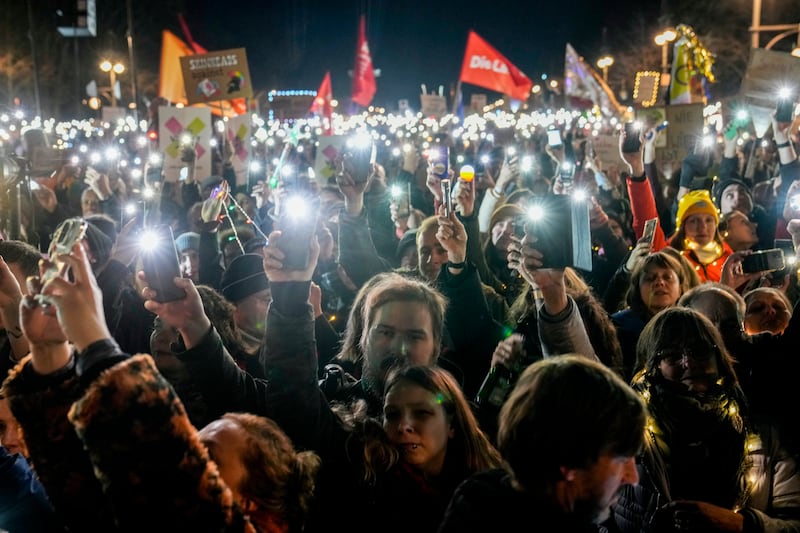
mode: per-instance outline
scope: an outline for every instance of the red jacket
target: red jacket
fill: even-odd
[[[645,221],[651,218],[657,218],[658,214],[654,197],[648,180],[636,181],[628,178],[626,180],[633,218],[633,227],[637,240],[642,237]],[[682,250],[681,254],[691,263],[702,281],[720,281],[724,261],[734,252],[724,241],[721,255],[712,262],[705,266],[701,264],[694,253],[690,250]],[[652,251],[658,251],[669,245],[660,224],[656,228]]]

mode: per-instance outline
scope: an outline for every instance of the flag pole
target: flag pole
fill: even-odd
[[[459,79],[456,86],[453,101],[452,107],[451,114],[455,115],[457,112],[458,103],[460,98],[462,81]]]

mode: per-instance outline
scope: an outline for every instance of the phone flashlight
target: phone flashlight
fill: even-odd
[[[398,185],[392,185],[390,190],[391,192],[391,197],[396,199],[400,197],[403,193],[402,188]]]

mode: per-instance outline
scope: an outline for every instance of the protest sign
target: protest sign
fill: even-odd
[[[667,143],[665,147],[657,150],[657,159],[660,169],[668,178],[680,171],[681,162],[693,147],[702,133],[704,124],[703,115],[703,103],[666,106],[666,118],[668,125],[662,134],[666,134]]]
[[[421,111],[424,117],[428,117],[433,116],[437,118],[441,118],[448,112],[447,108],[446,99],[444,96],[436,94],[423,94],[420,96],[421,106]]]
[[[335,160],[346,144],[347,136],[341,136],[333,135],[319,138],[319,145],[316,151],[316,156],[314,169],[316,179],[321,187],[331,184],[335,184]]]
[[[189,104],[203,103],[240,98],[249,98],[253,95],[250,75],[244,48],[239,48],[200,54],[181,56],[180,61],[187,100]]]
[[[250,119],[250,115],[240,115],[235,117],[230,118],[226,123],[225,137],[231,144],[232,155],[230,161],[234,172],[236,176],[236,185],[239,186],[247,185],[249,157]]]
[[[475,113],[482,114],[484,108],[487,104],[487,95],[484,93],[471,94],[470,105],[470,112]]]
[[[756,133],[759,138],[763,137],[771,123],[770,114],[775,110],[779,92],[781,88],[788,88],[793,90],[793,98],[797,101],[800,91],[796,81],[800,78],[800,60],[787,53],[757,48],[751,49],[751,51],[745,75],[740,92],[748,108]]]
[[[173,182],[179,181],[181,168],[186,165],[181,160],[183,150],[188,147],[194,150],[195,156],[195,180],[201,180],[210,176],[212,160],[210,146],[210,141],[212,134],[211,112],[209,108],[182,108],[162,106],[159,109],[159,150],[164,154],[163,163],[164,181]]]

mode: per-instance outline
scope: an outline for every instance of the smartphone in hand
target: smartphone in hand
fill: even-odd
[[[161,303],[182,299],[186,294],[183,289],[175,285],[174,278],[181,277],[180,264],[171,226],[164,224],[160,224],[144,231],[141,235],[139,244],[142,267],[146,277],[148,286],[156,292],[154,300]]]
[[[641,131],[641,124],[637,122],[628,122],[624,124],[625,138],[622,147],[622,153],[635,153],[639,151],[641,147],[641,141],[640,137]]]
[[[288,204],[286,208],[282,210],[278,220],[278,229],[282,232],[277,245],[285,256],[282,262],[284,270],[306,270],[310,259],[310,249],[311,239],[315,237],[318,219],[320,201],[318,196],[303,196],[301,200]]]

